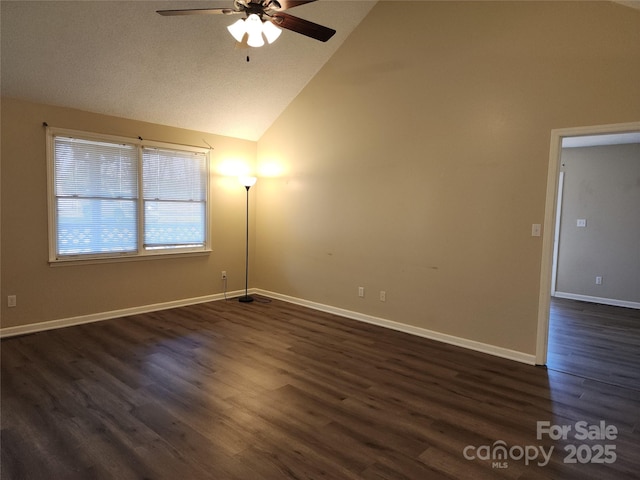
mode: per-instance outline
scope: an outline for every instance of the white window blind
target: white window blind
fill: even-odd
[[[52,128],[48,130],[48,160],[50,179],[50,261],[76,260],[87,258],[141,256],[177,252],[200,252],[208,248],[208,156],[205,150],[156,142],[148,142]]]
[[[121,252],[132,252],[137,250],[137,204],[138,192],[136,147],[132,145],[90,141],[82,139],[63,137],[54,137],[55,204],[57,224],[57,256],[85,254],[97,254]]]
[[[143,162],[144,222],[144,248],[149,249],[159,249],[204,246],[206,235],[206,198],[207,178],[206,157],[204,153],[153,148],[143,148],[142,158]]]

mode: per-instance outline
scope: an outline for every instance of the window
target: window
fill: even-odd
[[[164,249],[200,246],[205,244],[205,224],[207,177],[202,173],[206,172],[206,159],[203,155],[197,156],[190,152],[180,152],[174,150],[143,148],[144,222],[144,246],[148,249]]]
[[[94,134],[49,128],[47,156],[50,180],[50,260],[54,261],[152,255],[181,252],[204,251],[208,249],[208,155],[204,149],[98,135]]]

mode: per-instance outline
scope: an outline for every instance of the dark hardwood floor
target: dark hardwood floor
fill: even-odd
[[[640,399],[637,391],[538,367],[533,367],[261,297],[253,304],[219,301],[2,340],[1,479],[213,479],[217,480],[344,479],[636,479],[640,470]],[[538,421],[571,426],[567,439],[536,438]],[[606,423],[610,439],[576,439],[582,421],[591,426]],[[506,447],[506,457],[488,458],[502,447]]]
[[[637,390],[640,396],[640,310],[578,301],[552,297],[550,320],[548,356],[547,366],[552,369],[611,384]]]

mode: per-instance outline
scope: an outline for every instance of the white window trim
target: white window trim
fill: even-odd
[[[208,255],[211,251],[210,204],[210,149],[200,147],[147,140],[53,127],[46,127],[47,194],[48,214],[48,248],[49,262],[50,266],[81,264],[109,263],[127,261],[134,261],[164,257],[173,257],[203,255]],[[134,145],[138,151],[138,183],[137,216],[138,229],[137,238],[137,251],[124,253],[85,254],[57,256],[57,220],[55,202],[54,140],[54,136],[62,136],[75,137],[93,141],[106,141]],[[201,153],[205,155],[206,173],[205,232],[205,245],[201,247],[183,247],[173,250],[153,249],[147,251],[144,247],[144,196],[142,170],[142,149],[145,147],[172,149]]]

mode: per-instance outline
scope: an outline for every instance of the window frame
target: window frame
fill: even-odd
[[[49,264],[53,266],[58,265],[85,263],[103,263],[182,256],[207,255],[211,252],[210,203],[210,148],[148,140],[54,127],[46,127],[47,196],[48,212],[48,248]],[[58,255],[58,220],[56,204],[55,171],[55,137],[67,137],[98,142],[110,142],[131,145],[136,149],[137,169],[136,224],[137,228],[136,250],[131,252],[84,253]],[[145,203],[143,183],[143,148],[183,151],[204,154],[205,158],[205,185],[206,183],[204,221],[205,234],[204,246],[182,246],[173,248],[145,249]]]

